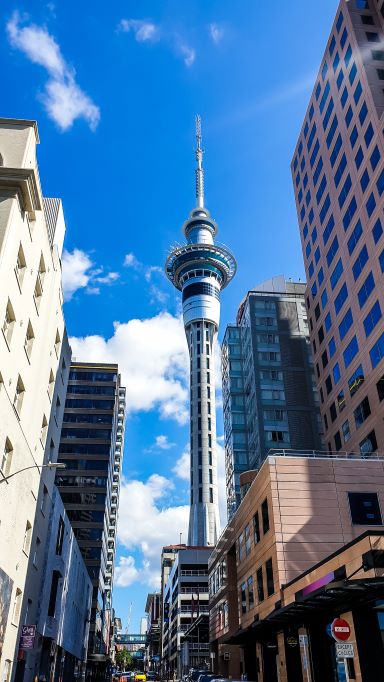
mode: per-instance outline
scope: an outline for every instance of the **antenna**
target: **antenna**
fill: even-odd
[[[197,167],[195,171],[195,180],[196,206],[202,208],[204,207],[204,171],[202,165],[203,150],[201,144],[202,144],[201,125],[201,117],[197,114],[195,118],[196,128],[196,155]]]

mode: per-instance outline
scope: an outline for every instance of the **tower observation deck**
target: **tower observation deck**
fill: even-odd
[[[196,546],[215,545],[220,533],[217,474],[215,388],[213,346],[217,335],[220,317],[220,292],[231,281],[236,271],[236,262],[230,251],[224,246],[213,242],[219,228],[204,205],[204,172],[202,164],[201,127],[200,117],[196,116],[196,206],[183,226],[186,244],[173,248],[166,261],[165,271],[172,284],[182,292],[183,319],[190,357],[190,452],[191,462],[190,475],[190,512],[188,544]]]

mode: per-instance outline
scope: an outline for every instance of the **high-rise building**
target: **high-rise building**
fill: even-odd
[[[307,316],[305,304],[306,284],[286,281],[282,275],[269,280],[249,291],[239,307],[236,324],[227,327],[222,346],[223,411],[224,417],[226,481],[228,518],[232,516],[240,502],[240,473],[249,469],[258,469],[270,449],[321,450],[323,446],[321,437],[322,429],[311,348],[309,342]]]
[[[145,610],[147,615],[147,628],[146,651],[145,661],[146,665],[146,669],[159,673],[160,669],[160,652],[159,648],[160,644],[160,599],[161,595],[158,593],[149,593],[147,597]]]
[[[30,613],[37,608],[38,592],[25,593],[27,569],[39,548],[40,538],[33,533],[44,514],[48,514],[55,473],[47,465],[57,460],[67,370],[62,348],[66,334],[62,309],[61,270],[60,259],[65,226],[60,199],[43,199],[36,156],[36,146],[39,142],[37,122],[0,118],[0,427],[0,680],[14,680],[19,644],[19,628],[23,603],[30,607]],[[24,624],[30,624],[28,612],[23,612]]]
[[[308,286],[307,302],[310,326],[310,332],[321,399],[321,410],[329,450],[369,453],[383,449],[384,437],[383,405],[384,391],[384,334],[383,329],[384,293],[383,282],[384,260],[383,212],[384,174],[384,150],[382,130],[382,117],[384,110],[384,12],[382,0],[341,0],[292,160],[292,172]]]
[[[220,292],[231,280],[235,273],[236,265],[234,258],[228,249],[213,242],[219,228],[204,205],[204,179],[203,175],[200,118],[197,116],[196,181],[196,206],[182,228],[188,244],[174,248],[167,259],[165,268],[167,276],[176,288],[182,291],[183,316],[190,357],[190,428],[191,484],[190,513],[188,545],[215,545],[220,528],[217,481],[215,392],[213,349],[218,330],[220,314]]]
[[[71,364],[61,435],[59,461],[66,465],[66,470],[57,475],[56,481],[93,585],[93,595],[87,665],[89,670],[104,671],[109,652],[111,620],[111,602],[116,544],[116,532],[123,448],[125,400],[125,389],[121,387],[118,366],[113,364],[76,363]]]

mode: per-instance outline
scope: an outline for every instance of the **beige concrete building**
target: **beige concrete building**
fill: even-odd
[[[60,258],[65,228],[61,202],[56,199],[43,199],[36,158],[36,146],[39,140],[36,122],[0,118],[0,417],[0,679],[8,682],[13,677],[19,642],[19,629],[28,562],[38,565],[41,560],[42,542],[33,528],[39,525],[40,516],[47,515],[50,504],[49,492],[53,487],[54,471],[44,470],[45,481],[41,481],[41,465],[57,460],[60,423],[64,406],[67,368],[62,352],[65,329],[62,310],[61,271]],[[31,593],[24,614],[24,623],[29,624],[28,606],[32,607],[36,595]]]
[[[210,643],[216,672],[238,679],[245,672],[249,679],[266,682],[289,681],[325,682],[346,679],[332,676],[336,662],[334,648],[315,645],[322,632],[327,642],[326,627],[336,616],[354,610],[348,600],[342,605],[336,600],[320,613],[321,600],[312,614],[314,620],[307,620],[298,605],[294,614],[285,614],[284,605],[292,602],[292,590],[285,592],[285,586],[314,570],[315,565],[344,550],[365,532],[383,530],[384,480],[384,458],[369,459],[316,456],[294,456],[276,451],[275,455],[271,452],[251,483],[240,506],[218,542],[209,562],[210,614]],[[312,632],[313,677],[303,677],[298,641],[303,627]],[[378,593],[363,594],[363,624],[374,619]],[[348,570],[336,571],[329,581],[350,577]],[[296,637],[296,658],[291,663],[291,645]],[[332,569],[345,565],[340,561],[332,563]],[[378,645],[375,655],[384,657]],[[321,622],[322,630],[316,631],[316,622]],[[371,680],[376,678],[364,676],[356,679]],[[319,668],[319,660],[324,660],[323,666]],[[302,587],[301,581],[295,592]]]

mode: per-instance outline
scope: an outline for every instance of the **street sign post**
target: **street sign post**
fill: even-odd
[[[339,658],[354,658],[354,650],[353,643],[347,642],[336,642],[336,656]]]
[[[23,625],[21,629],[20,644],[20,649],[26,650],[33,649],[36,631],[36,625]]]
[[[348,640],[351,634],[351,629],[349,623],[345,619],[337,618],[332,622],[331,629],[333,638],[337,641],[344,641]]]

